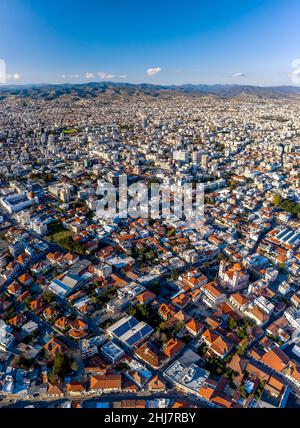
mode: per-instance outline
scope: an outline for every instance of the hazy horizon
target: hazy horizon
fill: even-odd
[[[292,83],[291,84],[273,85],[261,85],[241,83],[206,83],[202,82],[198,83],[192,83],[188,82],[180,84],[176,84],[168,83],[164,84],[154,83],[142,81],[134,83],[127,81],[122,82],[120,81],[109,81],[91,81],[87,82],[82,81],[74,82],[68,81],[59,83],[51,82],[29,83],[12,83],[0,84],[0,88],[14,87],[15,88],[41,86],[46,86],[83,85],[105,84],[122,85],[128,85],[139,86],[143,85],[154,86],[169,87],[173,87],[196,86],[206,86],[210,87],[219,86],[245,87],[246,86],[251,87],[270,88],[289,87],[297,89],[300,91],[300,86]]]

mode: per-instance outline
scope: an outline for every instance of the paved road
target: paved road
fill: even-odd
[[[141,392],[136,394],[117,393],[111,394],[105,394],[97,396],[88,395],[70,398],[67,397],[59,399],[53,398],[38,399],[36,398],[32,399],[18,400],[18,402],[0,402],[0,407],[13,408],[23,408],[27,406],[33,405],[38,408],[59,407],[65,403],[71,401],[80,401],[83,403],[83,407],[95,407],[96,403],[111,403],[126,400],[144,400],[153,401],[154,399],[177,400],[182,400],[191,405],[197,405],[197,407],[206,408],[206,405],[195,397],[181,393],[177,391],[171,392],[164,393],[157,393],[157,394]]]

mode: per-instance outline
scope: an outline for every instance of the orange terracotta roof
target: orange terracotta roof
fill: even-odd
[[[156,390],[161,391],[166,389],[166,386],[164,382],[160,379],[158,375],[155,375],[152,380],[148,383],[148,389],[154,391]]]
[[[122,383],[121,380],[121,375],[98,375],[96,376],[91,376],[90,381],[90,389],[93,390],[103,390],[116,389],[121,390]]]
[[[261,361],[269,367],[278,372],[280,372],[288,365],[290,360],[288,356],[280,349],[279,348],[275,348],[265,353],[261,359]]]
[[[177,339],[171,338],[166,344],[163,351],[165,355],[169,358],[170,358],[177,354],[185,346],[183,342],[181,340]]]

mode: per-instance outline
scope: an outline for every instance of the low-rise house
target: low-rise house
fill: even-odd
[[[55,322],[55,327],[60,330],[63,331],[67,330],[69,328],[70,324],[70,320],[66,317],[62,316]]]
[[[191,303],[191,301],[189,295],[185,293],[179,293],[177,296],[172,299],[172,304],[176,307],[182,309],[184,309],[187,305]]]
[[[276,372],[280,373],[281,372],[289,365],[290,361],[289,357],[280,349],[278,348],[273,348],[273,349],[265,353],[261,359],[260,358],[260,362],[267,366]]]
[[[21,295],[22,291],[22,287],[18,282],[14,282],[10,284],[7,289],[7,292],[12,295],[17,297]]]
[[[193,336],[196,337],[200,334],[201,334],[204,328],[204,324],[199,321],[194,319],[195,318],[191,318],[187,323],[185,326],[186,330]]]
[[[121,392],[122,388],[122,378],[120,374],[113,374],[111,375],[108,374],[104,375],[92,375],[90,379],[89,390],[90,393],[104,393]]]
[[[271,396],[278,399],[280,397],[284,394],[286,387],[284,384],[277,376],[273,375],[269,377],[269,379],[264,388]]]
[[[80,257],[79,256],[72,253],[67,253],[67,254],[62,257],[62,259],[67,263],[65,264],[72,265],[80,261]]]
[[[45,320],[49,321],[58,315],[58,311],[55,309],[49,306],[50,307],[48,307],[44,310],[42,314],[45,319]]]
[[[283,342],[287,342],[291,338],[293,331],[293,330],[290,326],[288,321],[284,315],[269,325],[266,329],[266,333],[271,336],[277,338]]]
[[[151,392],[155,393],[160,392],[164,392],[166,389],[166,385],[157,375],[153,377],[148,384],[148,390]]]
[[[203,286],[203,291],[204,295],[203,300],[206,303],[210,306],[216,306],[221,304],[226,300],[226,296],[218,287],[215,283],[210,283]]]
[[[295,293],[291,298],[291,302],[295,307],[296,308],[298,309],[300,306],[300,295],[299,293]]]
[[[64,397],[63,386],[61,385],[53,385],[49,383],[47,392],[47,396],[53,398],[60,398]]]
[[[238,378],[239,384],[242,379],[244,375],[245,369],[247,365],[247,361],[245,358],[241,357],[237,354],[235,354],[228,364],[228,367],[236,373]]]
[[[138,302],[138,303],[142,304],[147,305],[150,303],[151,303],[156,299],[156,295],[150,291],[147,290],[137,295],[135,298]]]
[[[84,385],[80,382],[71,382],[66,385],[66,392],[71,396],[79,396],[84,394],[85,393],[85,389]]]
[[[88,336],[88,325],[83,321],[79,319],[77,319],[69,323],[70,329],[68,333],[71,338],[75,339],[82,339]]]
[[[165,356],[160,354],[157,350],[152,347],[150,342],[148,341],[141,345],[136,348],[134,352],[137,357],[145,362],[153,368],[155,369],[159,369],[164,363],[166,358]]]
[[[299,366],[293,362],[290,362],[290,364],[282,370],[282,374],[295,384],[299,389],[300,387],[300,366]]]
[[[246,316],[253,320],[256,324],[260,326],[264,324],[269,320],[269,316],[257,307],[256,306],[252,307],[254,306],[250,307],[244,312]]]
[[[229,300],[233,307],[236,308],[242,312],[244,312],[247,308],[250,302],[248,298],[239,293],[236,293],[231,296],[230,296]]]
[[[69,351],[68,347],[58,338],[54,337],[50,339],[44,346],[45,351],[49,353],[54,356],[55,355],[58,353],[60,354],[64,354]]]
[[[163,350],[163,354],[169,359],[173,358],[176,355],[183,349],[185,345],[184,344],[181,340],[172,338],[164,345]]]
[[[225,339],[220,335],[214,332],[209,329],[207,329],[202,335],[202,339],[213,353],[219,357],[223,359],[224,358],[230,353],[233,348],[233,344],[226,339]]]
[[[12,326],[18,328],[19,328],[25,323],[27,319],[25,315],[26,314],[20,313],[18,314],[12,318],[8,320],[8,323]]]
[[[174,317],[175,313],[174,308],[172,305],[163,303],[164,304],[161,304],[158,310],[158,315],[166,321]]]
[[[27,290],[21,294],[17,297],[17,301],[20,303],[24,303],[27,299],[29,299],[31,295],[29,291]]]
[[[45,306],[45,302],[42,296],[39,296],[38,298],[30,302],[30,309],[36,314],[40,314],[43,310]]]
[[[62,260],[63,256],[63,254],[59,252],[55,252],[53,253],[48,253],[46,257],[47,261],[52,265],[57,265],[60,260]]]
[[[26,273],[24,274],[20,276],[19,275],[18,281],[19,281],[21,285],[29,287],[29,286],[33,284],[33,278],[28,274]]]
[[[265,297],[261,295],[254,300],[254,304],[265,313],[269,316],[271,316],[274,310],[274,304],[273,304]]]

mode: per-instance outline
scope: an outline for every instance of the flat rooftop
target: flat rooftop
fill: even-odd
[[[176,360],[170,367],[165,370],[164,375],[176,384],[188,389],[193,392],[198,394],[199,390],[203,385],[207,379],[209,377],[210,373],[200,367],[195,363],[191,364],[185,364],[180,360]]]
[[[133,317],[129,316],[123,318],[113,325],[107,329],[108,332],[119,340],[127,346],[131,348],[135,346],[144,339],[151,335],[154,331],[152,327],[147,324],[143,322],[140,322]]]
[[[124,350],[121,348],[112,340],[101,347],[101,351],[104,355],[113,360],[121,359],[124,354]]]

